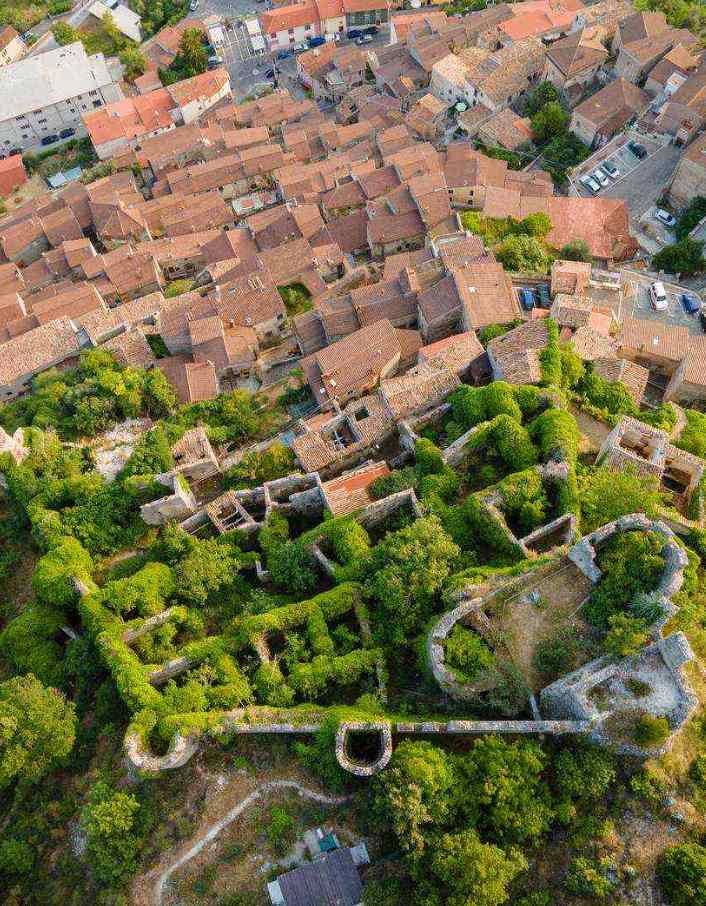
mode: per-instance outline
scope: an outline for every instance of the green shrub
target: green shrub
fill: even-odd
[[[566,890],[573,895],[604,899],[612,893],[615,885],[596,862],[584,857],[575,857],[570,864],[564,882]]]
[[[621,613],[627,604],[635,600],[642,593],[652,591],[655,587],[664,567],[664,562],[661,552],[664,543],[662,537],[653,532],[632,531],[614,534],[599,552],[597,562],[604,575],[594,588],[588,601],[584,606],[583,613],[588,621],[601,628],[608,628],[611,616]]]
[[[660,746],[668,737],[670,733],[669,723],[666,717],[654,717],[648,714],[643,714],[636,721],[634,731],[634,738],[639,745],[649,748]]]
[[[331,524],[326,527],[326,535],[331,542],[336,560],[343,565],[347,565],[360,561],[370,552],[370,540],[366,531],[354,517],[350,516],[339,520],[333,520]]]
[[[418,482],[418,478],[416,470],[412,467],[407,466],[401,469],[393,470],[389,475],[378,478],[373,481],[369,487],[369,494],[374,499],[380,499],[405,490],[412,488],[416,489]]]
[[[545,685],[549,684],[559,677],[574,669],[578,648],[577,640],[570,632],[563,632],[553,637],[542,639],[537,643],[533,656],[533,666],[541,675]]]
[[[647,623],[642,619],[627,613],[616,613],[609,616],[608,621],[609,628],[604,640],[604,647],[607,653],[618,659],[635,655],[645,646],[649,638]]]
[[[26,875],[30,873],[34,865],[35,859],[35,852],[31,845],[18,839],[6,838],[0,842],[0,871],[8,875]]]
[[[478,634],[469,630],[457,623],[447,638],[444,645],[446,666],[451,668],[458,681],[462,683],[473,683],[480,674],[494,665],[495,659],[493,653]]]
[[[415,448],[415,456],[417,473],[421,477],[442,473],[445,467],[442,456],[441,450],[434,444],[425,438],[421,438],[416,441]]]
[[[61,686],[63,681],[63,648],[56,639],[67,618],[61,609],[38,604],[29,604],[19,616],[9,622],[0,634],[0,651],[17,670],[24,673],[33,673],[43,684],[51,686]]]
[[[281,856],[286,854],[289,850],[294,842],[296,834],[296,828],[295,821],[287,811],[280,807],[274,806],[270,812],[270,820],[267,829],[267,837],[270,845],[276,854]]]
[[[666,849],[658,861],[657,875],[670,906],[706,906],[706,848],[694,842],[686,842]]]

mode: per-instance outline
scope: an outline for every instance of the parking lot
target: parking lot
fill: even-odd
[[[611,197],[615,188],[639,169],[646,168],[651,158],[665,147],[667,141],[661,136],[648,136],[638,132],[631,131],[623,136],[622,140],[612,145],[610,144],[593,155],[577,169],[574,175],[575,186],[579,194],[588,197],[604,194]],[[590,175],[605,161],[611,164],[620,172],[616,179],[610,179],[608,185],[601,187],[600,191],[595,193],[581,183],[580,177]],[[641,160],[628,146],[628,141],[633,141],[643,146],[648,154]]]
[[[694,335],[703,335],[698,314],[689,314],[685,311],[681,299],[682,292],[689,291],[683,287],[663,281],[667,295],[668,309],[664,311],[655,311],[651,303],[649,292],[649,286],[655,278],[648,275],[639,275],[630,271],[629,278],[636,290],[634,298],[623,300],[621,313],[616,312],[616,316],[623,317],[631,317],[647,320],[657,321],[670,326],[684,326]]]

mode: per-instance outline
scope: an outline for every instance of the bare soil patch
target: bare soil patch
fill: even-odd
[[[533,692],[539,691],[544,684],[533,665],[533,658],[537,644],[542,640],[554,637],[561,631],[570,631],[582,636],[590,630],[580,615],[579,608],[592,589],[591,582],[568,560],[562,559],[559,563],[535,573],[522,588],[507,598],[499,597],[492,602],[488,610],[488,616],[497,627],[514,662],[524,675]]]

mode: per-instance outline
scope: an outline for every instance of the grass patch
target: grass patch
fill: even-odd
[[[145,336],[154,356],[158,359],[168,357],[170,354],[168,349],[164,341],[160,335],[156,334],[149,334]]]
[[[297,282],[286,286],[276,287],[285,305],[288,315],[291,317],[312,309],[311,294],[303,284]]]

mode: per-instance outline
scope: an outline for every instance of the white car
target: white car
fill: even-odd
[[[584,186],[594,195],[599,193],[601,189],[601,186],[599,182],[591,176],[586,176],[581,179]]]
[[[676,224],[676,220],[673,215],[663,209],[658,208],[655,212],[655,218],[665,225],[669,227],[674,227]]]
[[[597,181],[602,187],[608,186],[610,181],[606,174],[600,169],[596,169],[591,175],[593,179]]]
[[[649,290],[650,300],[655,311],[664,311],[668,309],[668,301],[665,288],[662,282],[656,281],[650,285]]]

